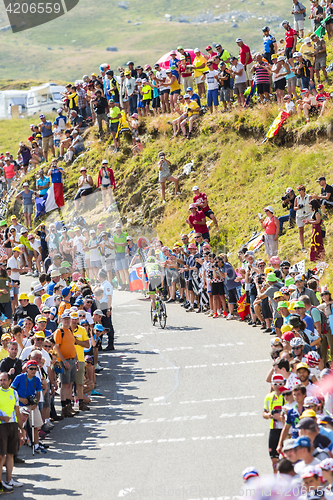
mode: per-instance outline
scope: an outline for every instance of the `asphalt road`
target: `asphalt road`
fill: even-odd
[[[150,303],[137,293],[115,292],[113,317],[116,333],[116,353],[104,353],[100,358],[104,370],[98,377],[98,389],[104,396],[95,396],[90,411],[57,423],[48,440],[50,447],[47,454],[33,457],[26,447],[19,454],[27,460],[25,465],[15,467],[14,477],[24,483],[24,487],[16,489],[11,499],[22,498],[37,499],[52,496],[60,500],[70,497],[112,499],[123,497],[144,500],[172,499],[197,500],[215,500],[238,495],[242,484],[241,471],[249,465],[256,466],[262,474],[271,472],[267,448],[268,424],[260,417],[268,387],[264,381],[271,364],[269,358],[270,336],[236,321],[208,318],[201,314],[187,313],[177,304],[167,305],[168,319],[165,331],[150,324]]]

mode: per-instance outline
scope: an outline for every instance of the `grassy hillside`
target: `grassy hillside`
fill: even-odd
[[[261,48],[261,27],[268,23],[278,39],[283,33],[280,23],[283,18],[291,18],[289,0],[283,0],[278,4],[270,0],[261,0],[257,2],[246,0],[235,0],[232,4],[225,0],[192,0],[151,0],[149,4],[136,0],[122,2],[127,8],[120,8],[117,2],[80,0],[78,6],[64,16],[41,26],[15,34],[10,31],[0,31],[1,50],[0,57],[0,67],[2,78],[11,78],[22,79],[23,75],[30,79],[49,79],[58,78],[72,80],[81,76],[85,73],[97,70],[100,63],[107,62],[113,67],[124,64],[130,58],[139,63],[153,63],[167,51],[179,44],[191,47],[198,46],[204,49],[206,45],[215,42],[220,42],[232,53],[239,53],[234,40],[241,35],[253,49]],[[9,25],[3,2],[0,2],[0,26]],[[111,45],[117,47],[118,52],[106,52],[106,48]]]

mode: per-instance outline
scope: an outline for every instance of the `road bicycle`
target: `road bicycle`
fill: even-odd
[[[154,327],[157,322],[158,321],[161,328],[164,329],[166,325],[167,317],[166,307],[163,301],[160,296],[156,293],[155,300],[155,312],[151,307],[150,315],[151,313],[151,321]]]

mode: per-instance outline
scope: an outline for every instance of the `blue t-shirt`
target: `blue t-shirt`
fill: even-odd
[[[312,318],[312,317],[307,314],[305,314],[305,318],[304,316],[303,320],[306,324],[306,328],[312,332],[314,332],[315,326],[314,327],[314,322]]]
[[[237,277],[237,276],[231,264],[229,263],[224,263],[224,264],[221,270],[222,272],[227,274],[226,278],[224,280],[227,290],[235,289],[239,286],[239,282],[234,282]]]
[[[55,126],[59,126],[59,128],[63,130],[64,129],[67,122],[67,117],[62,115],[59,115],[55,120],[53,124]]]
[[[23,189],[19,194],[22,196],[23,200],[23,206],[32,205],[32,197],[34,192],[31,190],[27,191],[29,192],[27,194]]]
[[[38,392],[42,392],[42,387],[41,382],[39,378],[35,376],[30,380],[25,372],[24,374],[17,375],[12,383],[12,388],[16,390],[20,398],[26,398],[30,396],[36,396]],[[20,406],[25,406],[24,404],[20,402]]]
[[[178,72],[176,64],[178,63],[179,65],[179,61],[176,57],[175,59],[170,59],[169,62],[169,67],[171,70],[172,75],[176,76],[177,80],[179,77],[179,72]]]
[[[54,288],[56,283],[52,281],[51,281],[47,287],[46,292],[47,294],[52,295],[53,295],[54,291]]]
[[[263,36],[263,40],[264,50],[265,53],[271,53],[271,47],[275,42],[276,44],[276,38],[271,35],[267,35],[269,36]]]
[[[196,101],[199,106],[201,107],[201,103],[199,95],[195,93],[193,93],[192,97],[191,95],[191,100]]]
[[[331,452],[333,448],[333,430],[331,430],[323,426],[320,425],[318,426],[319,430],[320,434],[321,434],[327,437],[331,440],[331,444],[328,447],[328,448]]]
[[[50,182],[50,178],[49,177],[45,177],[42,179],[39,178],[36,183],[37,188],[41,188],[45,186]],[[47,188],[40,190],[40,195],[43,196],[48,193],[48,188]]]
[[[297,405],[295,403],[295,407],[289,410],[287,414],[287,416],[286,423],[292,427],[292,439],[294,439],[298,438],[299,432],[297,428],[296,430],[296,425],[298,424],[300,420],[299,418],[300,416],[297,409]],[[305,409],[303,406],[301,413],[302,414]]]
[[[51,175],[52,183],[62,183],[62,173],[63,169],[59,167],[55,168],[52,168]]]
[[[41,134],[43,138],[51,136],[53,134],[52,129],[52,125],[51,121],[46,120],[42,126],[41,125],[42,130],[42,134]],[[51,126],[51,129],[48,129],[44,126]]]

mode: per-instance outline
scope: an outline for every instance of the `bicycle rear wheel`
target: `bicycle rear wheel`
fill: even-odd
[[[163,301],[160,301],[159,308],[159,323],[161,328],[164,329],[166,325],[166,317],[167,319],[166,309],[165,305]]]

